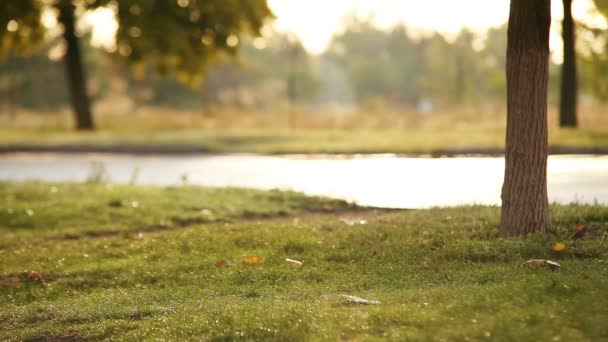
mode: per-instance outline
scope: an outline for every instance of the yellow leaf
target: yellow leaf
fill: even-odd
[[[552,245],[552,250],[558,252],[559,252],[563,251],[567,249],[567,245],[565,243],[557,242]]]
[[[251,256],[246,256],[244,259],[244,263],[248,265],[256,265],[263,264],[263,259],[260,257],[256,255],[249,255]]]

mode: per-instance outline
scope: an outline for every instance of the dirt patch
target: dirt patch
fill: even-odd
[[[77,335],[76,334],[72,335],[49,337],[42,336],[44,337],[37,337],[32,339],[24,340],[27,342],[67,342],[84,341],[84,339]]]
[[[173,224],[144,226],[132,230],[124,231],[99,231],[85,232],[81,234],[65,234],[58,236],[49,238],[50,241],[74,241],[86,239],[90,239],[109,238],[124,235],[128,235],[136,238],[141,237],[142,234],[157,233],[165,231],[183,229],[198,225],[227,224],[270,223],[291,223],[295,220],[311,220],[325,218],[329,216],[335,217],[343,221],[357,221],[363,218],[391,212],[407,210],[408,209],[397,209],[375,208],[361,207],[363,208],[350,209],[342,211],[315,211],[305,212],[294,215],[263,215],[256,217],[249,216],[244,218],[239,218],[219,220],[211,220],[203,218],[190,218],[174,220]]]

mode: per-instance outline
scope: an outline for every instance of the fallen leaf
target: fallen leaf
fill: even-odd
[[[222,267],[227,266],[227,262],[223,259],[219,259],[215,262],[215,266],[218,267]]]
[[[560,252],[565,250],[567,249],[567,245],[565,243],[557,242],[551,246],[552,250],[556,252]]]
[[[290,265],[294,266],[299,267],[303,266],[303,262],[296,260],[287,258],[284,260],[290,264]]]
[[[12,277],[7,278],[3,279],[0,279],[0,286],[4,286],[15,287],[20,285],[21,281],[22,280],[18,277],[14,276]]]
[[[244,261],[245,264],[250,265],[256,265],[263,264],[263,259],[260,257],[256,255],[252,255],[248,256],[245,256]]]
[[[532,259],[523,263],[522,266],[531,267],[546,267],[550,268],[554,270],[555,270],[562,266],[558,263],[554,261],[542,259]]]
[[[579,223],[580,224],[576,224],[575,227],[576,230],[572,236],[572,238],[576,239],[580,239],[584,237],[586,235],[587,229],[586,231],[586,226],[585,224]]]
[[[377,305],[375,304],[379,304],[382,302],[375,300],[370,300],[355,296],[342,294],[340,296],[344,298],[349,302],[359,304],[372,304]]]
[[[38,281],[43,282],[43,275],[41,272],[35,271],[31,271],[28,276],[28,280],[33,281]]]

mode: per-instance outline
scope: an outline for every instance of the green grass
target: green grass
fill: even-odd
[[[297,153],[428,153],[453,149],[500,148],[504,147],[504,130],[496,128],[479,128],[475,128],[376,130],[301,130],[293,132],[286,130],[195,130],[149,131],[138,132],[114,130],[104,130],[93,133],[83,133],[61,130],[30,130],[6,129],[0,130],[0,144],[32,144],[55,145],[65,144],[98,145],[190,145],[198,147],[202,151],[217,153],[228,153],[241,152],[274,154]],[[608,128],[571,130],[567,129],[553,129],[550,134],[550,146],[586,147],[608,147]]]
[[[571,205],[552,207],[554,234],[520,239],[498,238],[499,209],[494,207],[439,208],[426,210],[378,211],[356,207],[340,201],[307,197],[293,193],[187,187],[163,188],[86,184],[0,183],[0,280],[19,276],[20,286],[0,286],[0,340],[15,340],[69,337],[128,340],[377,340],[445,340],[580,341],[608,340],[608,207]],[[519,266],[529,258],[550,258],[563,264],[559,272]],[[339,294],[348,294],[381,301],[379,305],[348,304]],[[584,223],[589,231],[583,239],[571,240],[575,224]],[[242,261],[246,255],[259,255],[265,262],[260,265],[245,265]],[[26,279],[31,270],[43,272],[44,284]],[[570,247],[561,253],[552,252],[550,245],[559,240]],[[304,261],[304,267],[291,267],[284,258]],[[344,218],[368,221],[359,225],[345,225]],[[216,260],[227,260],[227,267],[216,267]]]

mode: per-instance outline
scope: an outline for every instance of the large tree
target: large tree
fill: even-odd
[[[577,93],[578,87],[576,61],[575,42],[575,26],[572,14],[572,0],[563,0],[564,17],[562,22],[563,52],[563,61],[561,79],[560,114],[560,118],[559,122],[561,127],[577,127]]]
[[[500,230],[502,235],[514,236],[538,232],[547,232],[550,227],[546,171],[548,151],[547,104],[549,54],[550,8],[550,0],[511,0],[508,28],[507,59],[507,128],[504,184],[502,190],[502,213]]]
[[[119,23],[117,54],[123,56],[132,64],[138,66],[148,65],[160,72],[176,71],[183,81],[192,82],[199,79],[205,70],[205,66],[210,63],[219,52],[234,53],[239,45],[239,35],[245,32],[258,36],[265,20],[272,16],[265,0],[179,0],[175,1],[157,0],[123,0],[119,1],[101,0],[21,0],[0,2],[0,54],[12,51],[23,52],[40,43],[44,37],[40,14],[54,7],[58,21],[63,25],[63,38],[66,44],[65,60],[68,86],[70,90],[77,129],[94,129],[94,123],[86,83],[86,77],[76,31],[77,14],[105,6],[117,6],[117,19]]]

